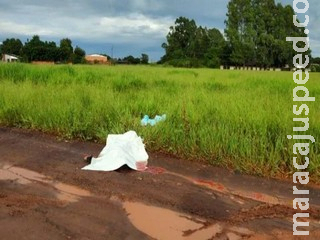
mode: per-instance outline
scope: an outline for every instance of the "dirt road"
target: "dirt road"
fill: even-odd
[[[221,240],[254,239],[258,240],[277,239],[320,239],[320,189],[316,186],[310,187],[310,218],[305,220],[309,222],[310,237],[292,237],[292,217],[296,210],[292,209],[292,182],[263,179],[231,173],[225,170],[202,164],[185,161],[158,154],[150,154],[149,169],[144,172],[136,172],[124,167],[115,172],[97,172],[80,170],[86,163],[82,160],[85,153],[98,154],[103,147],[101,144],[59,141],[55,137],[31,131],[5,128],[0,128],[0,239],[141,239],[188,239],[203,240],[210,239]]]

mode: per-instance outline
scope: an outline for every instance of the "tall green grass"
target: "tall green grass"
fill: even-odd
[[[0,64],[0,124],[41,130],[55,133],[67,138],[81,138],[87,140],[105,141],[106,135],[110,133],[122,133],[132,129],[143,137],[148,151],[164,151],[190,160],[204,160],[212,164],[240,170],[247,173],[268,176],[274,176],[278,174],[290,174],[295,171],[292,163],[294,142],[285,136],[292,134],[293,121],[292,104],[292,92],[295,85],[291,72],[224,71],[207,69],[183,69],[142,66],[71,66],[67,65],[55,66],[38,66],[19,64]],[[320,74],[311,73],[307,85],[311,96],[316,97],[317,101],[308,103],[309,109],[310,127],[308,133],[315,137],[316,143],[310,145],[310,163],[308,170],[318,182],[320,178],[320,106],[317,102],[320,96]],[[140,127],[140,119],[146,114],[153,116],[166,113],[167,119],[153,127]]]

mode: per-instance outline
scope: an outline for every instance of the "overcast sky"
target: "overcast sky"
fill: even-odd
[[[20,38],[23,42],[37,34],[43,40],[55,41],[59,43],[59,39],[69,37],[73,42],[73,46],[78,45],[88,53],[104,53],[118,57],[132,55],[137,57],[144,53],[148,54],[151,60],[156,61],[165,53],[160,45],[164,42],[170,26],[174,24],[175,19],[181,15],[195,20],[197,24],[211,28],[215,27],[223,31],[226,17],[228,0],[0,0],[0,41],[13,37]],[[308,27],[310,31],[311,47],[314,56],[320,56],[320,0],[309,0],[310,7],[307,13],[311,17]],[[293,0],[276,0],[284,4],[292,4]]]

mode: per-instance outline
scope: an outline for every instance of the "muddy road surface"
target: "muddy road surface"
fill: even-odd
[[[245,176],[200,163],[188,162],[159,154],[149,153],[148,171],[141,172],[133,171],[125,167],[113,172],[101,172],[80,170],[86,165],[83,159],[84,154],[89,153],[97,156],[105,145],[75,141],[69,142],[59,140],[55,137],[32,131],[7,128],[0,128],[0,239],[78,239],[134,239],[141,240],[145,239],[174,240],[181,239],[208,240],[227,240],[254,239],[258,240],[279,239],[320,239],[320,188],[316,186],[308,186],[310,202],[310,218],[300,220],[309,222],[309,227],[304,228],[310,232],[309,236],[293,236],[292,217],[297,211],[292,208],[293,193],[291,181],[283,181]]]

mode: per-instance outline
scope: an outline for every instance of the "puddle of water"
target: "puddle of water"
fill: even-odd
[[[7,170],[0,169],[0,180],[7,180],[16,181],[21,184],[28,184],[32,182],[28,180],[20,177],[13,173]]]
[[[27,169],[5,165],[0,168],[0,180],[12,180],[18,183],[23,184],[28,184],[40,182],[50,186],[57,198],[62,201],[70,202],[74,202],[78,201],[82,197],[91,196],[90,192],[71,185],[65,184],[58,182],[54,182],[44,175]]]
[[[125,202],[123,205],[128,214],[128,218],[136,228],[150,236],[158,240],[165,239],[185,240],[194,239],[202,240],[203,239],[210,239],[222,231],[222,227],[217,224],[209,227],[205,227],[206,221],[199,219],[194,219],[190,216],[185,215],[171,210],[147,205],[141,203],[131,202]]]
[[[33,171],[27,169],[16,167],[11,167],[6,170],[12,173],[16,175],[17,177],[21,179],[21,178],[26,179],[30,181],[34,181],[47,182],[47,177],[43,175]]]
[[[59,191],[57,195],[57,198],[60,200],[70,202],[74,202],[78,201],[80,197],[86,197],[91,196],[91,193],[89,191],[81,189],[77,187],[61,183],[56,183],[52,185]]]

